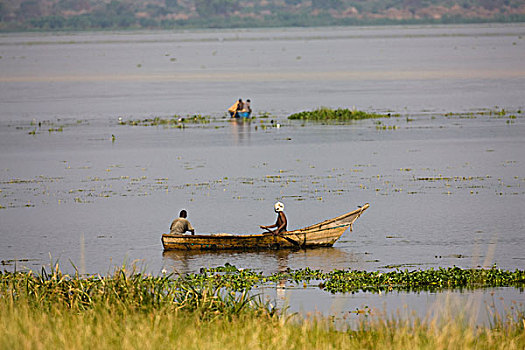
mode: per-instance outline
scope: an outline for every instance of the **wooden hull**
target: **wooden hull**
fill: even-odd
[[[264,249],[300,248],[317,247],[327,247],[331,246],[338,240],[348,227],[352,228],[353,222],[370,206],[367,204],[358,209],[340,216],[299,230],[289,231],[279,235],[267,234],[234,235],[228,234],[196,235],[166,234],[162,234],[162,243],[165,250],[214,250],[237,249],[245,250]]]

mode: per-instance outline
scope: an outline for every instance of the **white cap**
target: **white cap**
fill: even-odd
[[[276,204],[275,202],[274,209],[276,212],[280,212],[284,210],[284,204],[280,202],[277,202]]]

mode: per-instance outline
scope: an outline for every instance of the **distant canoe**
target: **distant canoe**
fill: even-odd
[[[238,249],[243,250],[266,249],[301,248],[320,247],[331,247],[341,236],[348,228],[352,229],[353,224],[357,219],[369,206],[368,203],[358,209],[329,220],[297,230],[289,231],[276,235],[270,233],[241,235],[223,234],[192,235],[174,234],[162,234],[162,241],[164,250],[215,250]]]
[[[243,112],[237,112],[236,115],[237,118],[249,118],[251,116],[251,112],[245,111]]]

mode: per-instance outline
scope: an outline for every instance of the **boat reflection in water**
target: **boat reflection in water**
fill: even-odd
[[[240,118],[231,118],[230,122],[231,128],[230,128],[233,139],[234,144],[237,145],[250,144],[251,128],[251,124],[250,119]]]
[[[283,272],[289,269],[295,270],[308,267],[312,269],[320,269],[324,271],[330,271],[336,269],[361,268],[363,261],[363,255],[349,252],[336,248],[325,248],[306,249],[292,250],[269,250],[251,251],[221,250],[213,251],[191,250],[171,250],[163,252],[163,268],[168,271],[182,274],[189,273],[198,273],[201,268],[210,268],[223,266],[227,263],[241,268],[250,269],[268,274]]]

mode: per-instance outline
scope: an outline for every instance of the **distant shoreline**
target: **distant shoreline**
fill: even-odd
[[[488,24],[525,23],[525,15],[502,16],[487,18],[473,18],[445,17],[438,19],[425,18],[421,19],[362,18],[337,18],[320,16],[312,17],[305,17],[283,20],[277,18],[259,19],[234,17],[230,18],[212,18],[208,20],[196,19],[160,21],[148,22],[149,26],[143,26],[139,24],[99,26],[80,26],[72,24],[77,17],[63,18],[55,16],[43,17],[32,20],[31,23],[12,23],[0,22],[0,33],[35,32],[89,32],[123,30],[157,30],[220,29],[289,28],[306,28],[340,26],[347,27],[376,26],[428,25]]]

